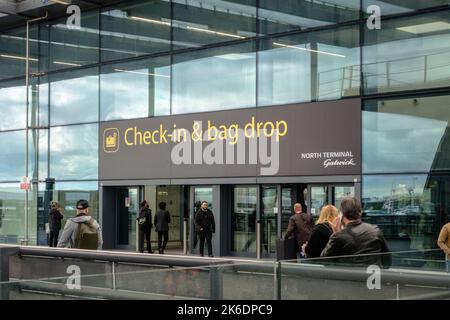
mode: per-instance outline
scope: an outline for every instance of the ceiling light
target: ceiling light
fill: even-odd
[[[70,66],[79,67],[83,65],[74,63],[59,61],[55,61],[52,63],[62,65],[66,65]]]
[[[192,30],[200,32],[208,33],[213,34],[230,37],[242,39],[245,39],[245,37],[233,34],[232,34],[221,32],[214,31],[205,29],[188,26],[186,27],[188,30]]]
[[[441,21],[437,22],[428,23],[396,28],[396,30],[398,30],[410,33],[417,34],[428,33],[446,30],[450,30],[450,24],[446,22]]]
[[[26,60],[26,57],[12,55],[0,54],[0,57],[13,59],[22,60]],[[34,61],[36,62],[39,60],[34,58],[29,58],[30,61]]]
[[[118,72],[122,72],[136,74],[150,76],[161,77],[170,78],[170,76],[163,75],[159,74],[151,73],[141,72],[137,71],[127,70],[115,68],[114,71]]]
[[[67,5],[71,4],[69,2],[60,0],[50,0],[50,2],[61,4]]]
[[[280,43],[274,42],[273,45],[283,47],[295,49],[303,51],[313,52],[316,53],[329,55],[338,57],[342,58],[346,58],[346,56],[344,55],[327,52],[323,51],[310,49],[306,48],[299,47],[291,45],[288,45]]]
[[[171,25],[170,22],[166,22],[158,20],[151,19],[140,17],[132,16],[127,17],[133,20],[136,20],[150,23],[164,25],[169,26]]]

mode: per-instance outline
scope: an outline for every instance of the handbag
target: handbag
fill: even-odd
[[[146,217],[145,216],[143,217],[138,218],[138,222],[140,226],[141,225],[145,224],[146,220]]]
[[[50,233],[50,227],[49,223],[45,223],[45,233],[48,234]]]

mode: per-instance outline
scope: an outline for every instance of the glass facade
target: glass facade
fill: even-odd
[[[141,0],[121,2],[107,7],[94,7],[82,12],[81,28],[68,28],[63,17],[33,24],[30,34],[30,87],[25,89],[25,55],[26,40],[24,26],[0,31],[0,148],[0,242],[19,243],[25,236],[24,192],[17,187],[25,173],[27,109],[29,114],[28,153],[28,175],[34,180],[30,196],[29,239],[37,243],[46,242],[42,233],[46,177],[57,179],[53,197],[62,201],[68,216],[72,215],[75,198],[88,197],[95,217],[99,216],[99,124],[105,121],[144,118],[211,111],[324,101],[344,100],[351,97],[361,98],[362,136],[362,196],[366,220],[378,224],[394,248],[434,249],[436,234],[450,214],[448,186],[450,166],[447,138],[450,101],[450,13],[448,0],[378,1],[331,0],[327,1],[287,0]],[[285,231],[296,193],[286,186],[276,190],[268,186],[262,192],[257,185],[233,187],[229,209],[230,251],[237,253],[256,253],[256,208],[261,206],[263,227],[262,248],[268,253],[274,252],[275,235]],[[380,29],[369,29],[366,24],[367,6],[377,4],[383,15]],[[316,216],[328,190],[310,188]],[[345,195],[360,190],[343,188],[334,190],[336,204]],[[214,203],[215,210],[219,210],[221,203]]]

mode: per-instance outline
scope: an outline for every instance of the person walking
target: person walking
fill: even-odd
[[[306,243],[310,238],[314,224],[312,214],[302,212],[302,207],[300,203],[296,203],[294,206],[294,215],[290,217],[287,231],[284,236],[284,240],[288,240],[292,233],[297,241],[297,249],[299,253],[301,258],[303,257],[302,247],[304,243]]]
[[[199,236],[200,244],[199,242],[200,250],[200,256],[204,257],[204,245],[206,240],[208,251],[208,256],[213,258],[212,243],[212,236],[215,232],[215,223],[214,216],[212,212],[208,207],[208,201],[203,201],[200,208],[197,212],[195,216],[195,222],[196,228]]]
[[[97,221],[89,215],[89,204],[87,200],[81,199],[76,204],[77,215],[73,218],[68,219],[58,243],[56,247],[62,248],[66,247],[91,250],[101,250],[103,243],[102,231]]]
[[[164,254],[164,251],[168,242],[169,237],[168,239],[169,224],[171,220],[170,214],[166,209],[166,203],[161,201],[158,205],[159,209],[155,215],[154,220],[155,229],[158,233],[158,250],[160,254]]]

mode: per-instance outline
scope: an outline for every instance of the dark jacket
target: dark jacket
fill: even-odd
[[[298,243],[298,248],[300,248],[305,242],[309,240],[313,227],[313,219],[311,214],[305,213],[295,214],[290,217],[287,231],[283,239],[288,239],[293,233]]]
[[[141,218],[145,217],[146,219],[145,223],[141,224],[139,224],[140,229],[144,231],[149,231],[152,227],[153,226],[152,221],[152,210],[146,207],[141,207],[138,218],[137,217],[138,222]]]
[[[320,257],[321,253],[327,244],[330,238],[333,233],[332,228],[328,222],[324,222],[314,226],[308,243],[305,247],[305,252],[307,257],[311,258]]]
[[[381,231],[377,226],[362,222],[361,219],[348,224],[344,229],[333,234],[330,239],[324,250],[322,251],[321,256],[325,257],[370,254],[365,256],[337,259],[333,262],[346,263],[354,265],[370,265],[374,264],[386,267],[390,267],[392,258],[390,254],[380,254],[390,252],[383,235]]]
[[[56,232],[54,231],[59,231],[61,228],[61,220],[63,219],[63,215],[61,214],[59,210],[55,209],[51,209],[49,212],[49,226],[51,231]]]
[[[202,228],[204,233],[205,232],[210,232],[215,233],[215,223],[214,216],[211,210],[207,209],[208,210],[204,211],[201,209],[199,209],[196,214],[195,217],[195,221],[196,231],[198,232],[202,232],[200,229]]]
[[[166,210],[161,210],[161,209],[157,211],[154,218],[154,222],[156,229],[156,231],[168,231],[169,229],[170,217],[170,213]]]

